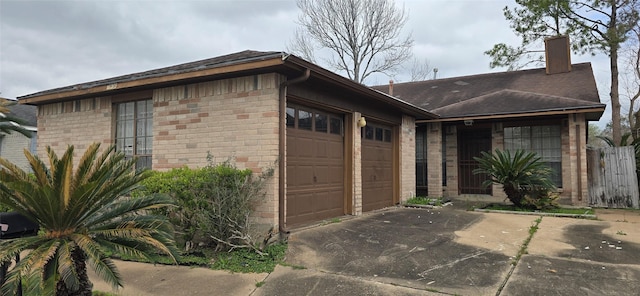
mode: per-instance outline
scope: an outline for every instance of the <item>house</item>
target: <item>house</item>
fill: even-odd
[[[128,156],[138,158],[137,167],[164,170],[186,166],[203,167],[209,151],[217,160],[232,157],[240,168],[249,168],[256,172],[275,165],[275,176],[268,185],[266,200],[258,207],[256,218],[266,225],[278,225],[281,230],[347,214],[355,215],[397,204],[417,194],[458,197],[501,198],[500,187],[483,188],[481,176],[472,174],[476,164],[472,158],[484,150],[523,148],[539,152],[556,173],[556,181],[565,203],[580,204],[586,202],[587,191],[586,156],[587,122],[601,117],[606,105],[600,103],[590,64],[570,64],[568,39],[550,39],[548,43],[548,68],[460,77],[369,88],[292,55],[278,52],[245,51],[200,61],[48,90],[20,97],[20,103],[38,107],[38,152],[43,155],[46,145],[58,151],[74,144],[79,154],[92,142],[114,145]]]
[[[255,215],[262,224],[280,226],[280,230],[347,214],[355,215],[393,205],[415,194],[415,122],[438,117],[426,110],[352,81],[292,55],[276,52],[244,51],[210,59],[48,90],[20,97],[20,103],[38,107],[38,153],[43,156],[46,145],[59,152],[72,144],[80,155],[92,141],[113,145],[128,156],[138,156],[137,167],[164,170],[186,166],[193,167],[205,166],[208,151],[219,161],[233,156],[238,167],[258,171],[276,165],[275,175],[267,187],[267,197]]]
[[[21,127],[28,132],[32,133],[31,139],[28,137],[18,132],[14,132],[0,135],[0,157],[5,158],[22,169],[29,171],[30,169],[29,164],[24,155],[24,148],[31,152],[35,153],[37,144],[36,138],[37,128],[36,118],[37,110],[35,106],[16,104],[10,104],[7,108],[10,116],[21,120],[20,124],[13,122],[11,124]],[[0,112],[0,116],[4,116],[6,115]],[[0,100],[7,100],[5,99],[0,97]]]
[[[481,184],[487,177],[471,173],[478,166],[474,158],[480,155],[481,151],[525,149],[536,152],[553,171],[553,181],[560,191],[560,203],[588,206],[587,165],[586,149],[588,121],[598,121],[606,107],[600,101],[590,63],[571,64],[569,42],[567,37],[557,37],[545,40],[546,54],[546,68],[485,74],[417,82],[402,83],[373,87],[438,115],[437,119],[417,120],[416,137],[416,191],[418,195],[460,197],[487,200],[495,199],[500,200],[506,198],[500,186],[485,187]]]

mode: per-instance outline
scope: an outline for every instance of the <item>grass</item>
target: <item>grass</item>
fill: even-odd
[[[185,266],[195,266],[206,267],[218,270],[228,270],[233,272],[250,273],[257,273],[272,272],[277,264],[281,264],[287,249],[287,244],[277,243],[266,247],[264,251],[265,255],[261,255],[252,250],[246,249],[239,249],[229,252],[221,252],[217,253],[210,250],[205,250],[184,255],[179,258],[178,264]],[[173,262],[169,257],[160,255],[154,256],[148,260],[114,254],[112,257],[124,260],[148,263],[173,264]]]
[[[557,208],[541,210],[535,210],[520,208],[516,207],[512,205],[496,204],[492,204],[485,207],[483,209],[494,210],[521,211],[524,212],[540,212],[549,213],[570,214],[583,215],[585,214],[590,215],[594,215],[595,213],[594,209],[584,208]]]
[[[527,247],[534,235],[537,231],[542,220],[542,217],[537,218],[539,219],[534,220],[534,224],[529,228],[529,235],[525,241],[524,241],[513,262],[513,265],[517,265],[522,256],[523,255],[527,253]]]
[[[274,244],[267,247],[264,252],[268,255],[261,255],[251,250],[245,249],[236,250],[232,252],[218,253],[210,267],[214,269],[228,270],[233,272],[250,273],[257,273],[272,272],[277,264],[281,263],[284,257],[287,248],[287,244]]]
[[[434,198],[428,197],[419,196],[408,199],[405,203],[405,204],[412,205],[427,205],[440,206],[444,203],[443,202],[442,198]]]

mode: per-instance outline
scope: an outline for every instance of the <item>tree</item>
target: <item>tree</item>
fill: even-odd
[[[391,75],[397,67],[410,58],[413,41],[410,35],[401,38],[402,28],[408,19],[403,9],[398,9],[393,1],[387,0],[297,0],[297,6],[302,10],[298,20],[300,27],[296,32],[288,47],[290,51],[314,62],[317,50],[326,49],[331,53],[331,57],[325,60],[329,67],[346,73],[347,77],[357,82],[361,83],[373,73],[385,73]]]
[[[414,58],[412,61],[410,69],[409,68],[411,74],[410,81],[420,81],[427,80],[431,77],[435,79],[436,78],[430,75],[434,75],[433,70],[429,65],[429,63],[427,59],[421,60]]]
[[[502,66],[508,66],[512,67],[523,58],[527,58],[530,51],[525,49],[532,44],[540,43],[541,39],[553,35],[569,35],[572,42],[573,51],[579,53],[590,53],[603,52],[609,55],[611,79],[610,91],[612,110],[613,132],[613,138],[617,143],[621,138],[620,118],[621,108],[619,92],[618,52],[622,45],[628,38],[633,27],[637,26],[639,18],[639,0],[515,0],[519,6],[511,10],[506,6],[504,10],[505,18],[511,22],[511,26],[522,39],[522,46],[515,48],[502,44],[498,44],[485,53],[492,57],[491,67]]]
[[[640,112],[635,111],[635,103],[640,97],[640,24],[632,29],[633,34],[632,43],[636,45],[628,51],[627,59],[628,63],[626,63],[628,70],[632,74],[625,76],[629,78],[622,82],[626,91],[625,94],[628,98],[629,102],[629,107],[627,117],[629,120],[629,125],[634,139],[640,139],[638,132],[640,129]]]
[[[123,153],[115,152],[115,146],[110,147],[101,154],[97,153],[101,144],[95,143],[88,147],[74,171],[74,147],[70,146],[60,159],[50,147],[46,148],[49,159],[48,164],[25,150],[25,155],[29,161],[32,174],[22,170],[5,159],[0,158],[0,201],[37,224],[40,229],[37,236],[19,238],[0,241],[0,261],[7,262],[26,250],[30,250],[24,257],[8,274],[7,280],[1,287],[2,295],[14,295],[19,282],[24,280],[33,294],[78,295],[91,295],[91,285],[87,273],[87,264],[102,278],[115,287],[122,286],[121,279],[114,264],[107,256],[108,251],[130,256],[150,259],[151,253],[157,251],[168,255],[175,260],[178,253],[173,240],[173,228],[165,217],[152,214],[146,210],[167,206],[172,203],[168,196],[156,195],[134,198],[125,197],[146,176],[146,172],[134,170],[135,159],[126,160]]]
[[[528,152],[519,149],[512,155],[509,150],[501,151],[496,149],[493,154],[483,151],[480,157],[473,157],[478,163],[478,168],[473,171],[474,174],[486,174],[489,178],[483,182],[484,187],[494,184],[501,184],[507,197],[516,207],[523,208],[535,208],[541,205],[538,200],[544,200],[549,199],[549,195],[551,191],[555,190],[555,187],[550,179],[551,169],[544,164],[539,156],[532,152]]]

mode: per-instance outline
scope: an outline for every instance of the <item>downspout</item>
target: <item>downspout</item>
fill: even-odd
[[[302,76],[300,76],[291,80],[287,80],[280,83],[279,88],[279,112],[280,116],[279,121],[280,128],[279,129],[279,163],[279,194],[278,198],[279,200],[278,204],[279,208],[279,218],[278,222],[279,226],[279,231],[281,235],[290,233],[285,226],[285,161],[285,153],[286,137],[285,133],[286,129],[286,98],[288,86],[294,84],[306,81],[310,76],[310,69],[307,68]]]

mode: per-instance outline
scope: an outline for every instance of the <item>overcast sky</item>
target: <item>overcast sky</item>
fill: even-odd
[[[156,1],[146,0],[38,1],[0,0],[0,97],[14,98],[39,91],[189,62],[250,49],[261,51],[284,51],[297,25],[298,10],[294,0],[210,0]],[[409,0],[396,3],[408,10],[409,20],[404,29],[413,36],[415,43],[413,51],[416,59],[428,61],[430,66],[438,68],[438,78],[478,74],[505,70],[488,68],[490,58],[482,53],[501,42],[517,46],[519,42],[502,15],[502,7],[516,5],[514,0]],[[608,104],[608,65],[606,56],[572,56],[572,63],[592,62],[602,102]],[[391,77],[379,75],[366,80],[367,85],[386,84]],[[408,66],[393,78],[397,81],[408,81],[410,77]],[[609,106],[601,122],[610,121]]]

